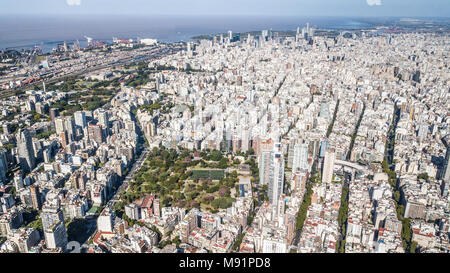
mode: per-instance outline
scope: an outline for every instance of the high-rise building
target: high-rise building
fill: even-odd
[[[108,112],[107,111],[103,109],[99,109],[97,115],[98,124],[102,126],[104,128],[108,128],[109,118]]]
[[[45,204],[43,206],[42,210],[41,217],[45,240],[47,248],[52,249],[60,247],[64,250],[67,244],[67,232],[65,227],[63,211],[61,209],[59,197],[55,194],[48,193]]]
[[[4,134],[10,134],[11,132],[10,127],[8,123],[3,123],[2,127]]]
[[[65,122],[64,117],[57,117],[55,120],[55,129],[57,134],[60,135],[61,135],[61,133],[65,132]]]
[[[150,121],[144,125],[144,132],[146,136],[156,136],[157,134],[157,127],[155,123],[156,122]]]
[[[198,218],[194,211],[191,211],[180,223],[180,238],[183,243],[184,243],[188,242],[189,236],[192,230],[196,228],[198,225]]]
[[[154,215],[158,216],[159,217],[161,216],[160,207],[160,199],[157,197],[156,197],[153,202],[153,211]]]
[[[35,111],[40,114],[41,114],[41,115],[45,113],[45,105],[43,103],[39,102],[38,101],[35,105]]]
[[[281,143],[275,143],[273,151],[271,155],[270,162],[270,167],[268,185],[268,190],[269,200],[272,205],[278,206],[278,202],[279,198],[283,192],[284,184],[284,157],[281,150]]]
[[[269,150],[263,150],[260,157],[259,164],[259,171],[260,185],[265,185],[268,183],[269,177],[270,167],[270,163],[272,156],[273,151]]]
[[[192,53],[191,45],[191,42],[187,42],[187,53],[190,57]]]
[[[68,242],[67,232],[65,226],[64,221],[58,221],[46,229],[44,229],[44,235],[47,248],[50,249],[60,248],[63,250],[61,251],[66,251],[66,247]]]
[[[325,157],[325,154],[327,150],[328,143],[328,139],[324,139],[326,140],[320,142],[320,146],[319,157]]]
[[[6,182],[6,175],[8,168],[8,163],[6,154],[6,150],[0,148],[0,184]]]
[[[17,191],[18,191],[23,188],[24,188],[24,185],[22,177],[22,172],[19,170],[14,173],[14,186],[16,190]]]
[[[32,140],[31,136],[27,128],[23,129],[19,129],[19,131],[17,134],[17,138],[18,156],[21,167],[24,172],[28,172],[32,170],[35,166],[35,159]]]
[[[445,181],[445,183],[450,183],[450,147],[447,143],[447,149],[444,164],[442,171],[441,179]]]
[[[262,30],[261,33],[262,40],[265,40],[268,35],[268,30]]]
[[[294,172],[301,169],[307,169],[308,167],[308,162],[307,164],[308,156],[308,143],[298,143],[294,145],[294,153],[292,171]]]
[[[97,222],[98,230],[101,232],[113,232],[113,219],[112,215],[105,211],[98,217]]]
[[[140,218],[140,209],[136,204],[132,203],[125,206],[125,213],[130,219],[135,220],[139,220]]]
[[[59,112],[57,108],[51,108],[49,112],[50,112],[51,121],[54,123],[55,122],[55,118],[59,116]]]
[[[74,119],[70,116],[65,118],[65,129],[67,133],[68,141],[70,142],[74,140],[75,140],[75,124]]]
[[[32,205],[35,210],[40,210],[41,208],[41,197],[40,193],[39,188],[38,186],[34,184],[35,185],[31,185],[29,189],[30,189],[30,193],[31,197]]]
[[[56,196],[52,196],[52,198],[47,197],[47,199],[42,208],[41,218],[42,222],[43,228],[46,229],[50,227],[55,223],[58,221],[64,221],[64,216],[63,212],[60,207],[60,202],[58,197]]]
[[[320,106],[320,112],[319,117],[327,119],[331,118],[330,117],[329,108],[328,103],[324,102],[322,102]]]
[[[63,148],[64,150],[69,143],[69,140],[67,132],[61,132],[60,134],[61,144]]]
[[[323,165],[322,178],[322,182],[329,183],[331,183],[333,178],[333,172],[335,157],[335,151],[334,149],[330,149],[326,151]]]
[[[84,111],[78,111],[74,113],[75,125],[81,127],[81,128],[85,128],[87,126],[86,115]]]
[[[88,129],[88,133],[89,139],[90,141],[94,141],[98,144],[104,143],[103,142],[103,136],[102,127],[101,125],[89,124]]]

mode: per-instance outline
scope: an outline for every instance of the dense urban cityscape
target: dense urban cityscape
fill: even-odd
[[[386,28],[328,31],[305,24],[290,32],[268,30],[208,35],[189,42],[165,43],[152,39],[114,39],[112,44],[86,38],[89,46],[82,48],[79,43],[62,43],[49,54],[37,47],[27,50],[1,50],[0,55],[1,124],[0,133],[0,247],[1,253],[272,253],[450,253],[450,150],[449,49],[448,30]]]

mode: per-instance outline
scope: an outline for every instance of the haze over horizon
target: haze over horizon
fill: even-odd
[[[4,15],[11,14],[37,15],[41,14],[50,15],[97,15],[117,14],[140,15],[183,15],[187,16],[210,15],[228,15],[287,16],[313,16],[378,17],[449,17],[450,1],[446,0],[319,0],[312,1],[308,0],[280,0],[276,1],[262,0],[230,0],[226,1],[206,0],[193,0],[189,1],[177,0],[156,1],[140,0],[41,0],[37,1],[27,0],[3,0],[0,9],[0,14]]]

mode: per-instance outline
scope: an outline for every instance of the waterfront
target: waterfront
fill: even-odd
[[[232,29],[236,32],[243,32],[263,29],[284,30],[295,30],[298,25],[303,25],[309,22],[315,27],[335,29],[362,27],[370,26],[356,18],[338,17],[329,17],[257,16],[165,16],[158,15],[142,16],[117,15],[113,16],[94,16],[90,15],[76,16],[46,16],[42,15],[26,16],[7,16],[0,17],[0,25],[5,27],[0,28],[0,49],[10,48],[14,49],[31,48],[36,45],[42,45],[43,52],[49,52],[59,44],[65,41],[69,43],[79,41],[82,48],[88,44],[84,35],[100,41],[112,42],[112,37],[134,39],[138,37],[145,38],[154,38],[161,42],[191,41],[192,36],[219,33]]]

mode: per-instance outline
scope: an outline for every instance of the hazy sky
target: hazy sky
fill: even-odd
[[[145,14],[202,15],[206,14],[219,15],[281,15],[314,16],[427,16],[450,17],[450,0],[0,0],[0,14],[122,14]]]

